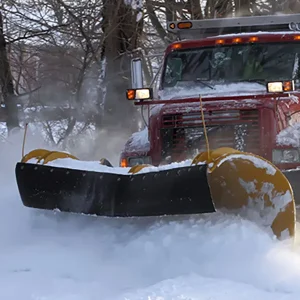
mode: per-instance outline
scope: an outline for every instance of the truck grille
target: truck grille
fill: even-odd
[[[209,143],[211,149],[222,147],[230,147],[238,150],[250,152],[257,154],[260,153],[259,110],[244,110],[242,111],[236,110],[205,112],[205,121],[208,134]],[[182,114],[164,115],[162,119],[161,135],[162,137],[162,155],[163,159],[170,159],[176,161],[194,157],[198,153],[206,150],[205,138],[204,136],[201,113],[189,113],[187,114]]]

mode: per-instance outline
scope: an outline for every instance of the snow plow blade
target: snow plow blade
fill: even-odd
[[[59,168],[41,165],[18,163],[16,167],[16,175],[19,191],[24,205],[29,207],[45,209],[58,209],[62,211],[89,214],[95,214],[101,216],[117,216],[121,217],[138,216],[147,216],[181,214],[204,213],[215,211],[211,198],[206,176],[206,165],[195,166],[178,169],[172,169],[163,171],[129,175],[76,170],[76,169]]]
[[[229,148],[220,148],[212,151],[201,153],[194,158],[191,165],[159,169],[153,166],[147,170],[147,166],[135,166],[127,173],[121,174],[110,172],[87,171],[71,168],[47,165],[50,161],[43,152],[43,158],[46,165],[29,163],[24,160],[16,165],[16,178],[22,201],[25,206],[36,208],[88,214],[95,214],[100,216],[123,217],[173,215],[211,213],[219,210],[240,215],[268,229],[280,239],[294,237],[296,224],[294,195],[290,183],[280,170],[266,160],[250,153],[245,153]],[[51,153],[51,161],[57,157],[65,159],[73,159],[71,156]],[[109,168],[113,171],[117,169]]]

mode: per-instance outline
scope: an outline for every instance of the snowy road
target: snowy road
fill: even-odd
[[[233,217],[229,218],[221,215],[210,215],[197,220],[196,218],[164,221],[141,220],[137,222],[115,220],[49,212],[39,212],[23,207],[17,191],[14,176],[14,164],[20,155],[19,151],[7,146],[7,150],[0,149],[0,182],[1,186],[0,205],[0,299],[11,300],[122,300],[172,300],[230,300],[234,299],[243,300],[300,300],[300,246],[292,251],[289,246],[273,240],[253,224]]]

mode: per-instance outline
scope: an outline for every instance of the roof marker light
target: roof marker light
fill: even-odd
[[[223,39],[218,39],[214,42],[219,45],[223,45],[225,42],[225,40]]]
[[[171,47],[173,50],[176,49],[181,49],[182,48],[182,44],[180,43],[176,43],[171,46]]]
[[[175,23],[170,23],[169,26],[171,29],[175,29]]]
[[[242,41],[242,39],[238,37],[239,38],[235,38],[231,41],[234,43],[241,43]]]
[[[181,29],[188,29],[192,28],[192,22],[188,22],[190,21],[186,22],[179,22],[177,25],[178,28]]]
[[[257,42],[258,41],[258,37],[257,36],[253,36],[249,38],[249,42],[254,43],[252,42]]]

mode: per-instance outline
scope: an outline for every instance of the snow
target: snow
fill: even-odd
[[[196,87],[193,83],[190,87],[186,82],[184,83],[178,83],[177,86],[170,88],[166,88],[158,92],[159,98],[163,100],[177,99],[185,97],[199,97],[200,94],[203,97],[207,97],[219,95],[220,96],[232,96],[253,95],[257,94],[266,93],[266,89],[265,86],[258,83],[240,83],[222,84],[218,84],[214,85],[214,89],[205,86],[200,83]]]
[[[166,165],[162,165],[157,167],[152,166],[143,168],[143,169],[138,172],[138,174],[146,173],[151,172],[155,172],[159,171],[168,170],[176,168],[189,167],[191,166],[192,160],[190,159],[179,162],[174,162]],[[200,166],[200,163],[199,164]]]
[[[290,93],[289,96],[289,100],[290,100],[292,104],[298,104],[299,102],[299,98],[297,96]]]
[[[228,105],[232,108],[236,103],[237,105],[241,104],[250,106],[251,105],[255,106],[259,101],[252,98],[256,95],[262,94],[266,92],[265,86],[257,83],[237,83],[225,84],[214,85],[214,91],[208,87],[201,86],[201,84],[197,87],[194,86],[194,84],[190,86],[186,83],[179,83],[178,85],[172,88],[166,88],[163,90],[158,91],[158,96],[160,100],[184,99],[188,97],[193,98],[193,97],[197,98],[201,95],[203,98],[208,97],[215,97],[238,96],[249,96],[249,99],[239,100],[238,101],[232,100],[227,100],[225,103],[223,100],[209,101],[210,104],[214,103],[215,104],[220,103],[226,105]],[[150,112],[151,116],[157,115],[161,110],[164,104],[158,104],[152,106]],[[181,104],[176,104],[177,107],[181,106],[188,110],[189,108],[185,102]],[[296,96],[290,95],[290,100],[295,101]],[[205,102],[203,102],[204,109],[205,111]],[[174,105],[173,104],[171,110],[173,110]]]
[[[134,11],[138,11],[136,18],[137,23],[138,22],[142,19],[143,15],[142,11],[143,5],[143,0],[124,0],[124,3],[127,5],[131,6]]]
[[[142,12],[138,12],[136,19],[137,22],[141,21],[141,20],[143,17],[143,13]]]
[[[288,189],[285,193],[281,192],[274,195],[274,185],[268,182],[264,182],[259,192],[256,189],[256,181],[252,182],[245,182],[240,179],[240,184],[244,187],[248,194],[252,193],[257,194],[263,195],[263,198],[271,199],[273,206],[265,209],[261,212],[261,208],[264,207],[264,203],[260,198],[255,198],[249,197],[248,202],[247,208],[243,209],[242,213],[244,217],[250,220],[255,220],[257,223],[266,228],[270,228],[269,229],[271,235],[271,227],[279,212],[284,211],[286,207],[292,200],[292,195]],[[281,232],[280,237],[281,240],[286,239],[289,235],[286,228],[285,230]]]
[[[241,154],[232,154],[228,156],[226,156],[222,159],[220,161],[217,166],[219,166],[226,161],[230,160],[239,159],[247,160],[252,162],[257,168],[261,168],[265,169],[266,173],[267,174],[271,175],[275,175],[276,171],[277,171],[276,168],[266,161],[260,158],[253,155]]]
[[[85,161],[77,160],[70,158],[64,158],[60,159],[53,161],[48,162],[45,166],[60,168],[74,169],[81,170],[97,172],[110,173],[128,175],[130,169],[128,166],[127,168],[117,167],[112,168],[104,165],[101,165],[99,161]],[[182,167],[186,167],[191,166],[192,160],[186,160],[181,162],[176,163],[176,162],[166,165],[156,167],[152,166],[142,169],[138,174],[150,172],[155,172],[165,170]],[[29,164],[36,164],[38,159],[32,159],[27,162]],[[42,161],[39,163],[43,163],[43,159]]]
[[[293,125],[289,126],[281,131],[276,137],[276,141],[278,145],[285,146],[287,146],[300,147],[300,123],[294,123]]]
[[[150,114],[151,116],[155,116],[155,115],[159,114],[159,113],[164,105],[165,104],[156,104],[158,105],[153,105],[150,109]]]
[[[228,34],[224,34],[218,35],[215,37],[222,38],[233,37],[238,36],[242,37],[243,36],[249,36],[266,35],[283,35],[281,36],[290,35],[296,35],[299,33],[292,31],[258,31],[256,32],[247,32]]]
[[[98,161],[85,161],[77,160],[70,158],[64,158],[60,159],[56,159],[55,161],[51,161],[44,165],[51,167],[63,168],[89,171],[98,172],[108,173],[123,174],[127,174],[130,168],[125,168],[117,167],[113,168],[103,165],[100,164],[100,160]],[[30,164],[34,164],[38,161],[36,159],[32,159],[26,162]],[[43,161],[40,162],[43,163]]]
[[[131,6],[133,10],[142,9],[143,4],[143,0],[124,0],[124,3],[127,5],[131,5]]]
[[[239,217],[221,213],[207,214],[200,216],[174,218],[120,219],[100,218],[64,213],[38,211],[23,207],[18,193],[14,176],[14,165],[20,158],[21,134],[0,148],[0,176],[1,188],[0,211],[0,298],[7,300],[151,300],[247,300],[257,299],[274,300],[298,300],[300,296],[300,247],[298,243],[292,250],[289,242],[279,242],[273,239],[256,225]],[[30,143],[30,149],[40,146],[41,142]]]
[[[133,133],[131,137],[130,137],[126,146],[127,151],[135,151],[136,149],[140,149],[146,152],[148,152],[150,149],[150,145],[148,135],[148,127],[145,127],[143,130]]]
[[[82,160],[78,156],[78,160],[71,158],[63,158],[54,160],[47,163],[44,165],[51,167],[74,169],[81,170],[97,172],[110,173],[127,175],[131,167],[123,168],[116,166],[113,168],[100,164],[100,160],[98,161],[94,161]],[[133,134],[129,140],[127,151],[142,150],[146,153],[150,148],[148,137],[148,128],[146,127],[140,131]],[[191,166],[192,160],[186,160],[184,161],[170,164],[157,167],[151,166],[143,169],[138,173],[154,172],[176,168],[181,167],[186,167]],[[36,164],[38,160],[35,158],[28,160],[27,164]],[[41,160],[40,164],[43,164],[44,160]],[[46,148],[52,151],[55,149],[49,149],[48,147]]]
[[[0,142],[5,141],[5,140],[7,136],[7,130],[6,123],[2,122],[0,122]]]

